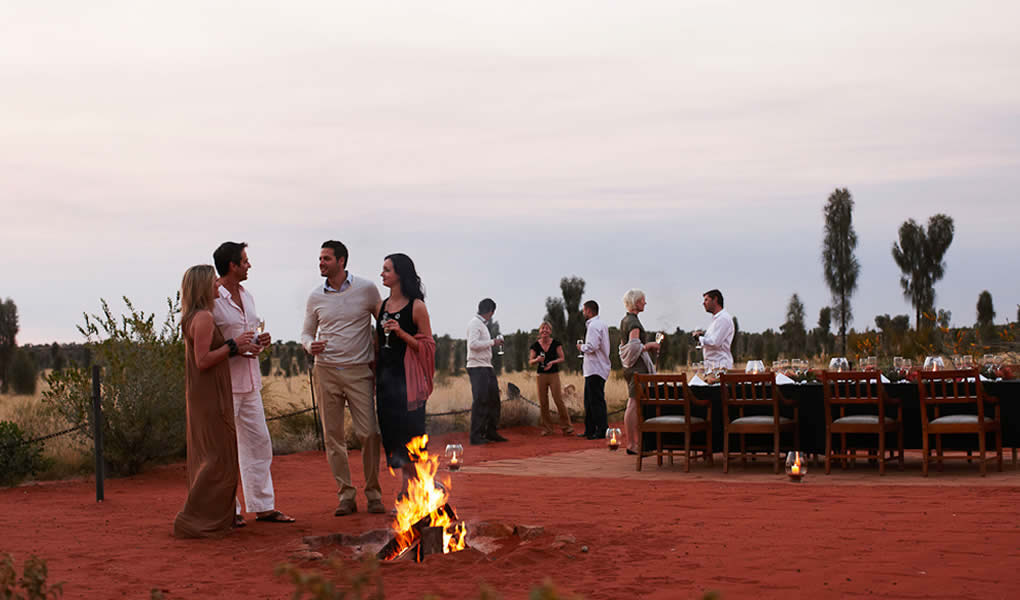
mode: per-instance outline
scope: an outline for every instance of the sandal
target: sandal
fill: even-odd
[[[241,514],[235,514],[232,525],[233,528],[241,528],[246,526],[246,522],[244,518]]]
[[[256,521],[276,523],[292,523],[297,520],[277,510],[273,510],[268,514],[256,517]]]

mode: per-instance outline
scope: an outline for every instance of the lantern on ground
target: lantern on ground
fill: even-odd
[[[610,451],[614,451],[618,450],[620,444],[620,440],[622,436],[620,428],[607,428],[606,435],[607,445]]]
[[[448,467],[450,471],[458,471],[463,461],[463,446],[460,444],[448,444],[446,447],[445,453],[448,463]]]
[[[791,481],[797,482],[801,482],[807,471],[807,457],[805,453],[798,451],[792,451],[787,453],[785,468],[786,474],[790,477]]]

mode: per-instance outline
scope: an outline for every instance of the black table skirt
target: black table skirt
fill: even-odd
[[[780,389],[786,398],[796,403],[799,413],[800,451],[812,453],[825,453],[825,418],[823,390],[820,383],[799,384],[781,385]],[[1020,448],[1020,380],[982,383],[986,393],[999,398],[1004,448]],[[902,402],[903,412],[904,448],[909,449],[922,449],[922,429],[918,386],[914,383],[885,384],[886,393]],[[723,420],[720,385],[708,386],[690,386],[693,393],[698,399],[711,401],[714,452],[721,452],[723,447]],[[943,448],[956,450],[978,449],[978,437],[973,434],[943,435]],[[875,436],[854,436],[849,442],[854,446],[877,447]],[[748,435],[748,445],[771,448],[771,436]],[[663,434],[665,445],[682,445],[682,434]],[[646,450],[655,448],[655,433],[645,433],[643,443]],[[793,448],[792,434],[784,434],[781,444],[783,448]],[[896,448],[896,434],[890,434],[886,441],[887,448]],[[655,416],[655,407],[645,407],[645,419]],[[730,440],[732,454],[734,448],[739,448],[737,435]],[[989,435],[986,448],[994,450],[994,436]],[[695,407],[695,415],[704,416],[705,407]],[[793,417],[792,406],[783,411],[784,416]],[[838,449],[839,438],[834,435],[833,446]],[[703,442],[700,434],[695,434],[695,442]],[[667,409],[661,414],[671,414]]]

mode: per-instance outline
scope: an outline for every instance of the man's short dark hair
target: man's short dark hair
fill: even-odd
[[[481,315],[490,313],[495,311],[496,307],[496,303],[490,298],[485,298],[479,302],[478,309],[478,314]]]
[[[321,249],[330,248],[333,252],[336,259],[338,260],[342,258],[344,259],[344,268],[346,269],[348,265],[348,251],[346,246],[341,241],[329,240],[322,244]]]
[[[214,251],[213,257],[217,273],[221,276],[225,276],[230,272],[230,263],[240,265],[242,261],[242,252],[248,245],[243,242],[240,243],[227,241],[223,243]]]
[[[595,315],[599,315],[599,306],[597,302],[593,300],[587,300],[583,305],[583,307],[588,309]]]
[[[717,289],[713,289],[704,293],[703,296],[707,296],[713,299],[717,303],[720,308],[724,308],[724,301],[722,293]]]

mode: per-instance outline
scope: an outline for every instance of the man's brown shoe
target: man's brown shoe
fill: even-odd
[[[354,499],[348,499],[346,500],[341,500],[337,508],[334,513],[335,516],[345,516],[357,512],[357,506]]]
[[[385,514],[386,510],[384,506],[382,501],[378,499],[369,500],[367,506],[367,512],[375,514]]]

